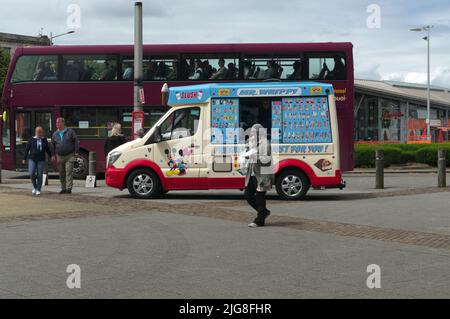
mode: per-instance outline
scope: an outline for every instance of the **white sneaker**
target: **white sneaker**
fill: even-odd
[[[38,196],[42,193],[40,191],[36,191],[35,195]]]
[[[249,224],[248,223],[248,227],[252,228],[256,228],[260,226],[253,222]]]
[[[33,195],[36,194],[36,189],[33,188],[32,193]]]

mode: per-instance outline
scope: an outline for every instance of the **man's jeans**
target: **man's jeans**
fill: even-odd
[[[70,153],[72,154],[62,156],[58,155],[58,162],[59,172],[61,187],[62,190],[71,190],[73,186],[73,177],[74,159],[75,161],[74,153]]]
[[[35,162],[34,160],[30,159],[28,161],[28,167],[30,176],[33,186],[34,190],[41,191],[41,189],[43,181],[43,176],[45,165],[45,161],[41,161]]]

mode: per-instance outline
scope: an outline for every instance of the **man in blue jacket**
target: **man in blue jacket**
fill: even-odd
[[[54,153],[53,160],[56,160],[58,164],[61,187],[60,194],[68,194],[72,193],[73,181],[73,171],[75,156],[79,151],[79,143],[78,138],[74,130],[66,127],[64,118],[57,118],[56,123],[57,131],[53,134],[52,139],[53,151]]]

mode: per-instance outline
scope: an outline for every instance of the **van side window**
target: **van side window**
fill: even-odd
[[[172,140],[177,139],[184,138],[195,135],[198,129],[200,118],[200,108],[197,107],[193,108],[188,108],[177,110],[170,115],[161,125],[161,132],[162,140]]]

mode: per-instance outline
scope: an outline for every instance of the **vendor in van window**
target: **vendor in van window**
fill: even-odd
[[[257,122],[269,131],[271,123],[270,122],[271,114],[271,110],[270,105],[271,107],[271,102],[266,100],[261,102],[261,106],[258,111],[258,117]]]

